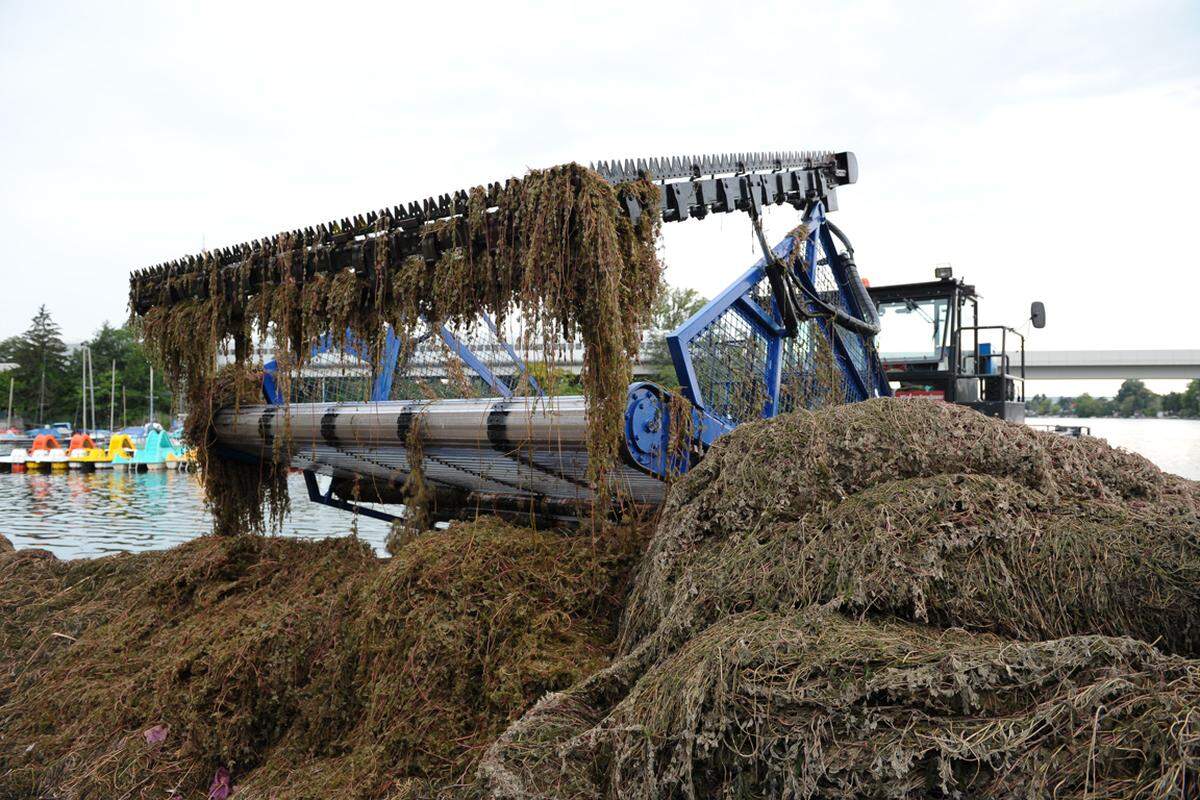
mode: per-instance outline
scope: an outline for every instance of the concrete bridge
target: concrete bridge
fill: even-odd
[[[1110,379],[1185,379],[1200,378],[1200,349],[1172,350],[1026,350],[1026,379],[1031,380]],[[307,377],[364,376],[370,373],[360,362],[331,354],[320,356],[305,367],[302,374]],[[423,365],[411,373],[427,377],[445,377],[441,364],[445,351],[439,347],[425,346],[418,348],[415,360]],[[508,375],[514,370],[503,346],[493,344],[480,346],[476,343],[475,352],[499,374]],[[582,346],[567,350],[571,354],[555,366],[563,372],[577,374],[581,367]],[[640,378],[655,371],[653,365],[643,362],[634,365],[634,374]],[[255,353],[260,364],[273,356],[268,348]],[[536,354],[530,354],[532,362],[538,359]],[[649,346],[643,345],[643,355]]]
[[[1030,380],[1116,379],[1185,379],[1200,378],[1200,349],[1176,349],[1168,350],[1026,350],[1026,378]]]

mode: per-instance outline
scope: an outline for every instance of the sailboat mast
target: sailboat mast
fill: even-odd
[[[43,352],[39,394],[38,421],[39,427],[43,427],[45,423],[44,415],[45,401],[45,386],[46,358]]]
[[[88,348],[84,344],[81,349],[81,413],[80,428],[86,430],[88,426],[87,409],[88,396],[87,393],[87,356]]]
[[[115,422],[115,395],[116,367],[115,358],[112,362],[112,382],[110,392],[110,425],[109,427],[110,433],[114,430]]]
[[[91,351],[89,346],[88,355],[89,383],[89,391],[91,411],[91,429],[93,433],[96,429],[96,413],[94,363]]]

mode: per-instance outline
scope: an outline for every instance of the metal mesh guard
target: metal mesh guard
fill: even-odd
[[[761,416],[768,397],[766,376],[768,341],[732,306],[718,317],[690,341],[689,348],[700,395],[710,412],[735,424]]]
[[[751,313],[756,305],[764,317],[779,321],[765,273],[761,273],[739,298],[685,343],[695,379],[694,393],[708,412],[734,425],[764,416],[795,410],[866,399],[862,386],[850,375],[870,376],[871,358],[862,336],[840,329],[827,319],[808,319],[801,322],[797,338],[782,338],[766,328]],[[829,304],[853,313],[853,307],[834,273],[818,237],[812,237],[804,242],[803,267],[820,297]],[[773,369],[778,369],[778,401],[772,404]],[[791,248],[775,251],[785,257]]]

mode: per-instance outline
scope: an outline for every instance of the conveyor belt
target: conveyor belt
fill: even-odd
[[[594,494],[587,475],[585,406],[582,396],[548,398],[499,398],[353,403],[244,406],[220,412],[214,420],[220,445],[256,458],[269,457],[286,425],[290,442],[292,466],[341,479],[377,482],[392,487],[401,485],[411,469],[405,442],[414,420],[420,416],[424,477],[434,488],[465,494],[467,506],[498,498],[542,504],[573,506],[591,503]],[[638,504],[659,504],[663,498],[663,482],[624,462],[612,471],[610,491]]]

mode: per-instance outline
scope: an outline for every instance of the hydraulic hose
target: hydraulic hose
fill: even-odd
[[[749,211],[753,226],[763,252],[767,268],[767,276],[781,313],[789,337],[795,337],[797,330],[795,318],[803,315],[794,293],[797,288],[810,303],[822,311],[842,327],[865,337],[873,337],[879,333],[880,325],[877,311],[859,276],[853,257],[853,249],[847,237],[831,223],[826,220],[831,232],[841,241],[847,252],[841,255],[850,289],[857,304],[863,312],[865,319],[860,319],[827,302],[795,277],[791,270],[787,269],[767,243],[758,214],[752,205]]]
[[[848,280],[850,290],[863,316],[863,320],[853,319],[863,327],[855,332],[868,336],[875,336],[880,332],[881,326],[876,306],[866,289],[857,269],[853,248],[848,238],[834,223],[827,220],[824,223],[829,230],[842,244],[846,251],[842,255],[843,266]]]
[[[799,319],[803,314],[800,303],[795,293],[796,279],[778,258],[768,244],[756,208],[752,206],[748,211],[752,220],[752,224],[764,254],[766,274],[788,338],[795,338],[799,332]]]

